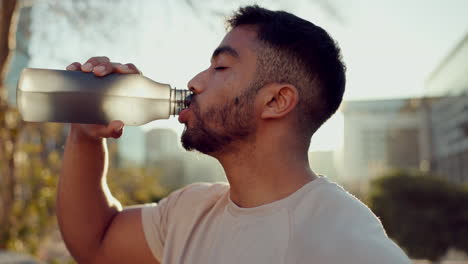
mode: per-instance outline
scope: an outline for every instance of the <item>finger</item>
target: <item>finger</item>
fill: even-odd
[[[142,74],[140,70],[132,63],[129,63],[125,64],[130,70],[132,72],[138,74]]]
[[[115,132],[114,131],[111,137],[116,139],[121,137],[123,134],[124,128],[120,129],[119,131]]]
[[[112,137],[117,138],[121,136],[123,132],[124,123],[121,121],[113,121],[107,125],[103,125],[83,124],[79,124],[82,128],[85,134],[92,138],[96,139],[107,138]]]
[[[118,120],[114,121],[113,121],[107,126],[106,131],[107,134],[106,137],[119,138],[122,136],[124,127],[124,123],[122,121]]]
[[[124,126],[124,124],[123,122],[119,120],[115,120],[115,121],[110,122],[107,126],[99,128],[97,132],[96,131],[96,136],[99,137],[110,138],[108,137],[118,138],[122,135]]]
[[[93,57],[87,60],[87,62],[83,65],[81,66],[81,70],[87,72],[92,72],[95,66],[100,65],[98,64],[108,63],[110,62],[109,58],[104,56],[100,56],[102,57]]]
[[[121,63],[112,62],[112,66],[115,72],[120,73],[127,73],[126,71],[128,70],[128,66],[124,65]]]
[[[66,70],[73,71],[79,71],[81,68],[81,64],[79,62],[75,62],[71,64],[66,67]]]
[[[113,66],[110,62],[105,62],[107,63],[103,63],[96,65],[93,69],[93,73],[97,76],[104,76],[113,72],[114,71],[114,67]]]
[[[84,136],[87,138],[95,140],[103,138],[99,135],[98,131],[105,127],[105,125],[89,124],[75,123],[71,123],[71,129],[77,131],[78,131],[78,136]]]
[[[127,74],[140,74],[141,76],[141,71],[139,71],[135,65],[131,63],[125,64],[116,63],[114,66],[115,66],[116,73],[117,72]]]
[[[120,132],[124,127],[124,123],[122,121],[118,120],[113,120],[115,121],[111,121],[107,127],[113,131],[116,132]]]

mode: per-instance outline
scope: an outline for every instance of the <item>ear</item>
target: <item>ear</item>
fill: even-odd
[[[295,86],[288,84],[281,84],[275,83],[267,86],[262,89],[265,93],[263,97],[264,99],[264,103],[262,112],[261,117],[263,119],[270,119],[281,118],[285,116],[294,109],[298,102],[298,92]]]

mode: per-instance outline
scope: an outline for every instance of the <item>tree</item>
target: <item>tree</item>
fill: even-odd
[[[0,4],[0,92],[0,176],[0,226],[2,227],[0,231],[0,248],[5,248],[5,238],[11,223],[11,212],[13,208],[14,194],[14,188],[16,184],[16,180],[14,176],[14,156],[19,128],[21,126],[18,122],[17,113],[8,107],[6,100],[6,90],[3,86],[7,71],[10,58],[15,47],[15,39],[14,34],[16,31],[16,23],[19,5],[16,0],[2,1]]]
[[[8,64],[15,47],[15,36],[17,20],[18,16],[19,4],[17,0],[6,0],[1,2],[0,3],[0,67],[0,90],[3,90],[2,84],[3,84],[7,73]],[[4,100],[4,96],[5,92],[3,91],[1,93],[1,99]]]
[[[468,233],[468,209],[466,205],[468,194],[466,187],[455,185],[435,176],[418,172],[398,171],[392,171],[371,182],[371,187],[369,197],[369,204],[372,209],[381,220],[389,236],[398,242],[412,258],[419,258],[437,261],[444,256],[449,248],[456,248],[468,252],[466,237]]]
[[[0,232],[0,249],[8,249],[32,254],[36,254],[42,245],[57,229],[55,215],[55,197],[57,181],[59,176],[63,145],[66,137],[66,130],[64,124],[50,124],[26,123],[22,122],[18,112],[13,106],[8,105],[6,93],[5,78],[15,45],[16,27],[23,1],[2,1],[0,7],[0,69],[1,73],[0,86]],[[115,173],[119,181],[110,182],[125,205],[134,201],[147,202],[160,199],[166,192],[158,183],[155,177],[146,177],[148,173],[133,168],[126,171],[110,170],[110,179]],[[99,12],[103,12],[104,8],[99,11],[87,12],[88,6],[93,1],[82,1],[78,9],[75,5],[79,5],[74,2],[63,2],[49,3],[52,11],[76,20],[77,14],[72,12],[79,10],[81,14],[87,13],[85,17],[100,21]],[[136,182],[136,176],[144,178],[141,182]]]

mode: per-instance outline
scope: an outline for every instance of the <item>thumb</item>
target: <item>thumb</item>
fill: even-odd
[[[123,131],[124,124],[122,121],[116,120],[118,121],[114,121],[110,122],[107,126],[96,126],[95,129],[91,129],[89,133],[94,137],[99,138],[110,138],[108,137],[118,138],[122,135]]]
[[[111,121],[108,126],[108,129],[113,132],[117,132],[123,129],[124,125],[124,124],[122,121],[118,120],[113,120],[115,121]]]
[[[112,138],[119,138],[123,133],[124,124],[123,122],[119,120],[115,120],[110,123],[106,129]]]

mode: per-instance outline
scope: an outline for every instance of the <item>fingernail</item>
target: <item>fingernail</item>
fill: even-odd
[[[90,72],[88,71],[92,71],[93,67],[94,66],[90,63],[87,63],[82,66],[82,70]]]
[[[127,71],[129,70],[129,67],[126,65],[122,64],[120,67],[122,70]]]
[[[105,71],[105,67],[101,65],[101,66],[94,67],[94,68],[93,72],[98,73],[103,73]]]
[[[113,131],[118,132],[119,132],[123,129],[124,125],[125,124],[121,124]]]
[[[65,69],[72,71],[78,70],[77,69],[77,67],[73,64],[72,64],[66,67],[68,68]]]
[[[115,135],[121,135],[123,132],[123,128],[119,128],[121,129],[114,130],[113,133]]]

